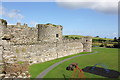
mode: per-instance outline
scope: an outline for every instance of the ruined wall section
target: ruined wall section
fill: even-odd
[[[14,62],[13,59],[12,57],[11,59],[12,53],[10,50],[11,49],[10,46],[10,41],[4,40],[5,38],[4,34],[5,35],[6,34],[7,22],[5,20],[1,19],[0,20],[0,73],[1,75],[4,70],[5,64],[6,63],[11,63],[11,61]]]
[[[3,46],[2,42],[3,32],[6,21],[5,21],[1,19],[0,20],[0,74],[1,74],[3,70],[2,59],[3,50]]]
[[[9,63],[9,61],[12,61],[8,59],[13,59],[9,57],[13,54],[11,51],[11,43],[8,39],[7,41],[8,37],[7,35],[6,37],[7,33],[7,29],[6,31],[7,27],[7,22],[5,20],[1,19],[0,20],[0,62],[2,59],[2,63]]]
[[[7,22],[1,19],[0,20],[0,63],[2,61],[2,57],[3,49],[2,39],[4,32],[5,22]]]
[[[33,27],[28,27],[27,24],[22,25],[19,23],[16,24],[18,25],[7,25],[6,31],[7,29],[6,37],[7,35],[10,39],[11,43],[13,42],[15,44],[24,44],[33,43],[37,42],[37,28]]]

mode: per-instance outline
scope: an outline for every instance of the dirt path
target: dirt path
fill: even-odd
[[[49,67],[41,73],[38,75],[35,80],[39,80],[37,79],[38,77],[39,79],[40,80],[51,70],[55,67],[64,62],[71,59],[81,56],[85,55],[89,55],[94,54],[99,52],[94,52],[92,53],[86,54],[82,54],[68,58],[56,63]]]

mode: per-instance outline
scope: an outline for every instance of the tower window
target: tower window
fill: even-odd
[[[57,39],[59,36],[57,33],[56,35]]]

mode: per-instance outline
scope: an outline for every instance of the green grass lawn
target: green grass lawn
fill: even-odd
[[[72,71],[67,71],[66,68],[67,66],[74,62],[77,63],[78,63],[78,65],[81,69],[86,67],[87,66],[93,66],[98,63],[100,63],[104,64],[108,66],[108,70],[109,69],[117,70],[118,72],[118,49],[108,48],[93,48],[94,51],[98,51],[98,53],[90,55],[86,55],[75,58],[67,61],[57,66],[52,70],[49,72],[48,73],[45,77],[46,78],[64,78],[63,76],[64,74],[66,78],[70,78],[72,74]],[[89,73],[85,73],[86,78],[105,78],[97,75],[94,75]],[[100,67],[99,64],[98,67]]]
[[[43,71],[55,63],[56,63],[67,58],[78,55],[82,54],[86,54],[91,52],[83,52],[81,53],[80,53],[68,56],[61,58],[49,61],[37,64],[34,64],[30,66],[29,71],[32,77],[30,78],[36,78],[37,76],[38,75]]]
[[[79,38],[84,37],[86,36],[78,35],[65,35],[62,37],[66,36],[71,37],[78,37]]]
[[[77,37],[80,38],[85,37],[87,36],[77,35],[64,35],[63,37],[67,36],[70,37]],[[99,39],[110,40],[114,40],[112,39],[106,38],[94,37],[91,39],[97,39],[95,40]]]

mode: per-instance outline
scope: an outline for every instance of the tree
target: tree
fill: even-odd
[[[68,36],[64,36],[67,38],[68,38]]]
[[[100,46],[100,47],[104,47],[104,46],[103,42]]]
[[[99,36],[95,36],[98,38],[99,38]]]
[[[69,36],[64,36],[65,39],[69,39]]]
[[[120,44],[118,43],[114,43],[113,46],[115,48],[120,48]]]
[[[114,42],[117,42],[118,41],[116,37],[114,37]]]
[[[120,36],[118,39],[118,42],[120,42]]]
[[[75,37],[75,39],[79,39],[79,37]]]

